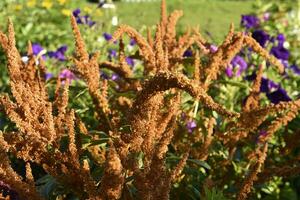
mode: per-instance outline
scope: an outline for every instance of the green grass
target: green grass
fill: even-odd
[[[238,28],[240,21],[240,15],[249,13],[253,11],[252,4],[255,2],[251,1],[218,0],[168,0],[167,2],[168,12],[177,9],[184,11],[184,16],[179,22],[179,31],[184,31],[187,26],[194,26],[199,25],[203,34],[207,37],[207,32],[211,33],[213,41],[220,42],[228,30],[229,25],[232,21]],[[131,3],[125,3],[121,2],[117,3],[117,13],[120,18],[120,22],[127,24],[139,29],[144,25],[149,26],[154,25],[158,22],[160,13],[160,0],[155,2]]]
[[[227,33],[229,25],[232,21],[237,26],[239,26],[241,14],[246,14],[252,11],[253,0],[167,0],[168,10],[170,12],[176,9],[184,10],[184,16],[179,20],[178,29],[179,32],[184,32],[188,26],[194,26],[199,25],[204,37],[209,38],[207,33],[211,33],[212,41],[218,43],[223,40],[225,34]],[[14,10],[15,5],[12,0],[0,0],[0,26],[5,26],[7,18],[10,17],[16,22],[15,25],[17,32],[17,36],[23,39],[18,41],[18,45],[23,48],[29,40],[41,43],[46,46],[50,45],[55,46],[64,43],[71,44],[69,18],[66,16],[62,16],[61,11],[62,7],[58,6],[49,10],[42,9],[38,2],[39,7],[29,8],[24,7],[21,11]],[[97,30],[93,30],[94,35],[100,35],[104,32],[113,32],[114,28],[110,25],[111,15],[117,15],[122,23],[130,25],[141,31],[145,30],[145,26],[150,26],[154,25],[158,22],[160,15],[160,0],[153,2],[134,3],[116,2],[117,8],[115,12],[110,10],[102,10],[103,16],[95,16],[94,12],[92,13],[93,17],[100,25]],[[78,8],[82,9],[84,14],[84,8],[88,6],[96,10],[96,4],[89,3],[84,0],[73,0],[68,3],[67,9],[72,9]],[[16,2],[26,2],[26,0],[20,0]]]

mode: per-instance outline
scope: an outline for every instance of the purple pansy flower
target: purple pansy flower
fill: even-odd
[[[247,29],[251,28],[256,27],[259,25],[259,19],[254,15],[242,15],[241,21],[241,25],[247,28]]]
[[[261,81],[260,93],[261,92],[266,93],[267,98],[273,103],[276,104],[282,101],[290,101],[291,99],[288,95],[286,91],[278,84],[269,79],[263,77]],[[256,76],[256,74],[253,74],[244,78],[247,80],[248,80],[252,81],[255,80]]]
[[[45,74],[45,80],[47,80],[51,79],[54,75],[53,74],[48,72],[48,73]]]
[[[44,49],[41,45],[37,43],[33,43],[32,46],[32,50],[34,55],[37,56],[40,52],[44,50]]]
[[[248,75],[243,78],[248,81],[252,81],[256,79],[256,73],[252,73],[251,75]]]
[[[129,57],[126,57],[126,60],[127,64],[131,66],[132,68],[134,65],[135,64],[133,59]]]
[[[283,45],[285,41],[285,36],[282,34],[278,34],[277,38],[276,38],[278,42],[277,46],[272,47],[270,53],[274,55],[277,58],[283,60],[288,60],[290,53]]]
[[[37,43],[33,43],[32,45],[32,49],[33,55],[38,56],[40,53],[41,55],[41,52],[45,50],[44,49],[41,45]],[[44,61],[46,58],[45,54],[44,56],[44,51],[42,54],[42,57]]]
[[[70,85],[74,79],[75,81],[77,78],[74,73],[73,73],[69,70],[68,69],[64,69],[64,70],[60,72],[59,77],[59,78],[67,80]],[[61,82],[64,83],[64,82],[65,81]]]
[[[284,67],[287,67],[285,68],[289,67],[289,63],[288,60],[280,60]]]
[[[268,12],[267,12],[263,14],[263,17],[264,21],[268,21],[270,18],[271,14]]]
[[[129,44],[130,46],[134,46],[136,43],[137,42],[133,39],[130,39],[130,43]]]
[[[88,23],[90,16],[89,15],[85,15],[82,17],[85,23]]]
[[[267,93],[268,93],[279,87],[279,84],[276,83],[269,79],[262,77],[261,81],[260,92]],[[254,81],[256,78],[256,74],[254,73],[245,77],[245,80],[252,81]]]
[[[230,67],[228,66],[225,70],[226,75],[229,77],[233,77],[233,72],[232,67]]]
[[[192,133],[193,131],[197,126],[196,122],[193,120],[191,120],[187,122],[186,127],[189,133]]]
[[[93,21],[92,21],[89,15],[80,16],[81,10],[79,9],[77,9],[73,11],[73,15],[76,19],[76,22],[79,24],[85,24],[91,27],[97,22]]]
[[[109,78],[109,77],[106,73],[102,72],[100,72],[100,76],[103,80],[104,79],[108,80]]]
[[[226,71],[225,71],[228,77],[231,77],[235,75],[236,76],[240,76],[242,72],[246,70],[248,65],[247,65],[246,61],[240,56],[238,55],[234,57],[231,62],[229,66],[227,66]],[[236,71],[235,73],[234,75],[234,71]],[[236,69],[238,70],[235,70]]]
[[[290,54],[288,50],[287,49],[282,46],[284,45],[277,45],[279,46],[272,47],[270,53],[274,55],[277,58],[283,60],[288,60]]]
[[[210,47],[210,51],[211,53],[215,53],[218,49],[219,48],[215,45],[211,44]]]
[[[48,56],[51,58],[54,58],[60,61],[64,61],[66,60],[65,55],[66,50],[67,52],[67,47],[68,46],[64,45],[60,47],[55,51],[52,51],[48,52]]]
[[[277,84],[271,80],[266,78],[262,77],[260,89],[260,92],[269,93],[273,90],[278,88],[279,86],[279,84]]]
[[[278,34],[277,38],[278,42],[279,43],[277,44],[282,46],[285,41],[285,36],[282,34]]]
[[[97,23],[95,21],[89,20],[87,24],[88,25],[91,27],[95,25]]]
[[[116,57],[117,57],[117,51],[112,49],[111,49],[107,52],[109,52],[108,56],[109,60],[111,60]]]
[[[295,74],[300,75],[300,68],[295,64],[294,64],[290,66],[290,68]]]
[[[64,53],[67,51],[68,47],[65,45],[64,45],[60,47],[56,50],[61,52]]]
[[[77,17],[76,20],[77,24],[83,24],[83,22],[80,17]]]
[[[82,11],[78,8],[73,11],[73,15],[74,17],[78,17],[81,12]]]
[[[90,26],[91,27],[97,22],[93,21],[92,21],[89,15],[85,15],[84,17],[83,15],[84,23]]]
[[[192,57],[193,55],[193,54],[192,50],[189,49],[185,51],[183,55],[183,57]]]
[[[112,39],[112,35],[108,33],[103,33],[103,36],[106,41],[110,41]]]
[[[113,75],[112,73],[111,80],[115,81],[119,79],[120,78],[119,75],[118,75],[114,73]]]
[[[263,47],[265,47],[265,45],[270,38],[270,37],[265,31],[261,30],[255,30],[252,35],[253,38]]]
[[[287,90],[285,90],[281,87],[278,88],[278,89],[273,92],[269,93],[266,94],[268,98],[272,103],[277,104],[282,101],[290,101],[292,100],[288,95],[286,91]]]

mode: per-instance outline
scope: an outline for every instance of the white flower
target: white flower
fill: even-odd
[[[21,58],[22,62],[24,62],[26,64],[28,62],[29,58],[28,56],[24,56]]]
[[[131,52],[132,52],[134,48],[133,46],[129,45],[127,45],[126,47],[130,53]]]
[[[118,24],[118,17],[116,16],[115,15],[112,19],[112,24],[113,26],[117,26]]]
[[[101,6],[101,7],[105,9],[114,9],[117,7],[113,4],[109,3],[106,3]]]
[[[289,42],[285,41],[283,44],[284,48],[289,49],[290,45]]]
[[[102,36],[97,38],[97,42],[101,43],[102,45],[105,41],[105,40]]]

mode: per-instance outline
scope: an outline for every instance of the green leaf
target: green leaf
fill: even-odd
[[[101,139],[92,141],[89,146],[101,145],[106,144],[109,140],[109,138],[103,138]]]
[[[205,196],[201,198],[202,200],[202,198],[206,200],[229,200],[224,196],[223,192],[215,188],[212,188],[210,191],[209,189],[205,187],[204,189],[205,193]]]
[[[207,162],[195,159],[189,159],[186,161],[191,162],[205,168],[209,170],[211,169],[210,164],[209,166]]]

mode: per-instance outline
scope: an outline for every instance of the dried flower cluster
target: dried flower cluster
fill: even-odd
[[[216,187],[222,187],[232,168],[230,161],[237,147],[254,140],[263,127],[266,133],[259,135],[256,144],[249,153],[250,170],[240,185],[238,194],[231,194],[240,200],[246,199],[256,181],[267,181],[272,175],[271,170],[264,171],[264,163],[272,165],[268,160],[268,143],[277,131],[296,117],[300,108],[300,100],[284,102],[274,105],[261,106],[259,91],[263,70],[263,64],[259,68],[256,79],[240,113],[228,109],[216,102],[209,92],[212,85],[237,53],[246,45],[283,73],[283,65],[265,50],[251,37],[241,32],[235,32],[232,25],[226,38],[215,53],[209,50],[210,44],[203,38],[197,29],[189,30],[182,36],[176,36],[176,23],[183,13],[176,10],[167,17],[166,2],[163,0],[161,6],[161,21],[157,24],[154,39],[149,28],[147,40],[134,29],[126,25],[121,25],[114,35],[111,42],[119,40],[119,63],[99,62],[99,52],[89,56],[74,17],[70,17],[74,35],[76,48],[73,71],[84,80],[94,105],[95,116],[99,123],[98,131],[106,132],[109,136],[106,149],[98,146],[92,146],[87,149],[83,147],[81,137],[90,135],[88,127],[69,105],[69,84],[58,78],[53,99],[44,78],[46,68],[42,58],[37,63],[29,42],[28,49],[29,62],[23,63],[16,47],[12,22],[8,21],[8,34],[0,33],[0,42],[8,61],[7,67],[10,79],[11,95],[5,94],[1,96],[0,103],[7,116],[17,127],[12,131],[0,132],[0,179],[16,191],[21,199],[44,199],[37,190],[31,167],[34,162],[59,183],[80,199],[137,199],[158,200],[169,199],[173,183],[188,181],[182,172],[189,159],[204,161],[211,159],[210,148],[215,143],[220,143],[229,151],[230,157],[218,161],[222,166],[212,170],[206,178]],[[196,136],[190,134],[186,138],[180,128],[180,116],[183,112],[181,107],[183,94],[188,94],[200,105],[196,113],[203,123]],[[124,44],[122,38],[124,34],[135,40],[139,48],[139,55],[143,61],[144,71],[144,79],[134,78],[134,73],[125,60]],[[124,80],[119,91],[130,91],[136,94],[130,97],[120,96],[116,99],[109,99],[109,81],[100,79],[100,71],[104,67],[118,74]],[[182,56],[187,49],[192,49],[196,52],[193,57],[194,73],[192,77],[185,75],[183,71],[186,59]],[[25,162],[25,177],[16,172],[11,165],[11,155]],[[166,161],[170,149],[180,155],[179,161],[170,165]],[[298,168],[274,168],[274,173],[288,175]],[[226,131],[221,132],[214,127],[217,126],[215,112],[220,115]],[[92,173],[94,168],[100,168],[102,173]],[[231,177],[236,184],[241,180]],[[63,148],[66,140],[68,148]],[[129,126],[129,131],[123,128]],[[132,194],[132,187],[136,192]]]

